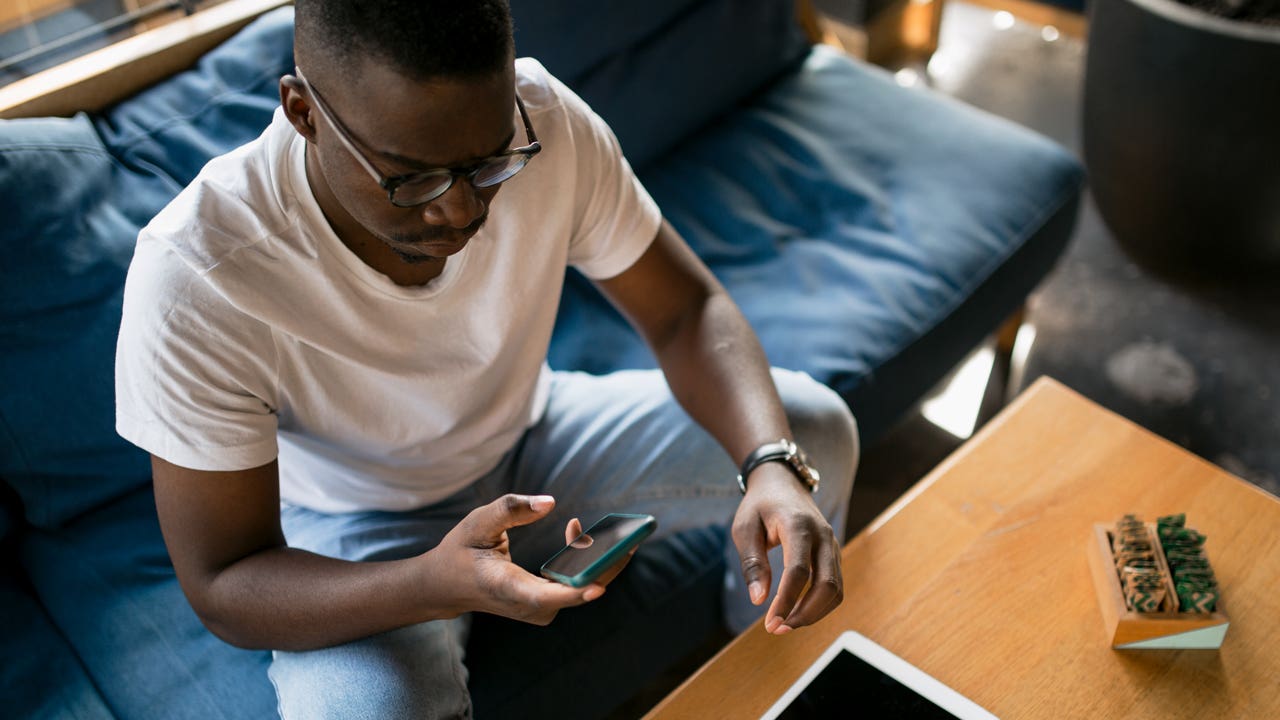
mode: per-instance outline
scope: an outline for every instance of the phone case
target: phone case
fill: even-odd
[[[543,564],[541,570],[542,576],[573,587],[583,587],[594,581],[606,570],[620,560],[629,552],[655,531],[657,523],[653,516],[641,514],[609,513],[583,532],[589,535],[593,529],[609,518],[646,519],[645,523],[621,540],[585,569],[575,575],[565,575],[549,568],[562,554],[570,550],[568,546],[560,550]]]

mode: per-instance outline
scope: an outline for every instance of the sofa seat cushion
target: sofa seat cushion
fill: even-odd
[[[3,716],[28,720],[109,720],[113,717],[70,646],[32,595],[24,576],[18,569],[9,543],[0,543],[0,612],[0,635],[4,640],[4,658],[0,665],[0,697],[4,698]]]
[[[33,529],[22,538],[21,559],[37,596],[86,669],[90,683],[69,683],[43,701],[91,702],[83,687],[96,686],[113,714],[123,720],[229,719],[264,720],[276,717],[276,698],[267,675],[270,652],[236,649],[205,630],[183,596],[162,540],[150,487],[137,489],[55,531]],[[645,546],[599,602],[564,612],[549,627],[537,627],[490,616],[476,617],[467,654],[477,710],[487,717],[584,717],[599,714],[608,704],[620,702],[663,669],[660,663],[694,648],[721,627],[718,590],[724,581],[724,528],[689,531]],[[669,633],[673,640],[663,648],[644,643],[644,638]],[[75,659],[64,651],[59,660],[72,667]],[[581,688],[581,678],[590,675],[598,681]]]
[[[1027,130],[928,91],[901,88],[885,73],[824,47],[816,47],[800,70],[775,85],[745,109],[679,146],[640,177],[666,215],[721,280],[757,331],[772,364],[805,371],[840,392],[857,414],[866,440],[878,434],[1014,309],[1049,269],[1066,243],[1083,177],[1078,162],[1055,144]],[[602,372],[622,367],[653,367],[653,357],[624,322],[581,277],[571,276],[562,304],[551,355],[552,366]],[[859,401],[874,387],[878,401],[872,408]]]
[[[160,532],[150,485],[134,490],[55,531],[33,528],[22,537],[21,560],[38,598],[74,650],[113,713],[120,718],[227,719],[272,717],[276,710],[276,699],[265,672],[270,659],[269,652],[240,650],[223,642],[204,629],[180,590]]]

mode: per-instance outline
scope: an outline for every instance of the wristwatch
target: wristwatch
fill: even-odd
[[[820,477],[818,471],[809,464],[807,456],[793,441],[784,438],[775,443],[766,443],[753,450],[744,461],[737,479],[740,490],[745,495],[747,489],[745,480],[754,469],[763,463],[775,461],[785,462],[790,469],[811,492],[816,493],[819,487]]]

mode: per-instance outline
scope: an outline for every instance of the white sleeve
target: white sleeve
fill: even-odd
[[[269,328],[235,310],[160,242],[147,239],[143,233],[126,280],[121,328],[116,349],[116,431],[125,439],[156,456],[179,466],[200,470],[223,471],[247,469],[267,463],[276,458],[275,346]]]
[[[570,90],[559,84],[557,91],[561,94],[574,142],[576,165],[575,230],[569,250],[569,264],[591,279],[606,279],[618,275],[636,262],[655,238],[662,218],[659,208],[637,178],[625,157],[614,134],[604,121]]]

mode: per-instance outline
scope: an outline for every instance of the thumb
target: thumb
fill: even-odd
[[[508,529],[532,523],[542,518],[554,508],[555,502],[553,497],[545,495],[532,496],[515,494],[506,494],[473,512],[472,516],[476,529],[487,535],[496,536],[500,535]]]

